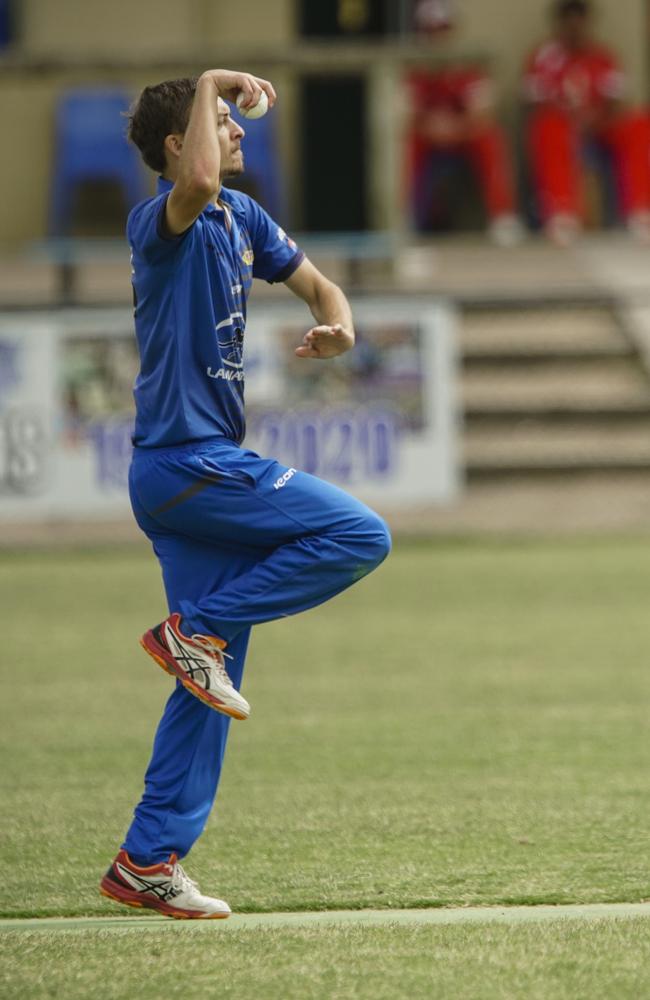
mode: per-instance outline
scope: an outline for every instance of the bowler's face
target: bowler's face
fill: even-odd
[[[222,178],[237,175],[244,171],[244,160],[243,153],[240,147],[240,143],[245,134],[243,128],[230,117],[230,110],[228,104],[218,97],[218,138],[221,156],[220,174]]]

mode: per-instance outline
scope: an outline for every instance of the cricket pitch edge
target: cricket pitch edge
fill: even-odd
[[[546,922],[560,919],[588,921],[620,917],[650,917],[650,903],[604,903],[555,905],[470,907],[417,909],[355,910],[302,912],[253,913],[234,914],[226,920],[217,921],[203,920],[177,921],[157,915],[104,917],[81,917],[7,918],[0,919],[0,932],[16,931],[117,930],[146,930],[166,928],[185,931],[202,928],[213,933],[223,933],[229,930],[254,929],[262,927],[291,927],[351,924],[370,926],[385,925],[441,925],[475,923],[481,924],[496,923]]]

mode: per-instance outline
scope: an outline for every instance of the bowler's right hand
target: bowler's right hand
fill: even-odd
[[[266,94],[271,108],[276,100],[276,93],[271,83],[264,79],[256,77],[248,73],[223,69],[207,70],[202,76],[211,79],[217,89],[218,95],[228,102],[235,104],[239,94],[244,93],[244,100],[241,105],[245,109],[256,105],[263,90]]]

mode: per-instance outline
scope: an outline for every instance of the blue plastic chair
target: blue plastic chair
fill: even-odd
[[[79,184],[88,181],[114,181],[120,183],[129,209],[147,196],[145,177],[138,153],[126,140],[124,112],[128,110],[130,103],[129,95],[123,89],[90,88],[65,91],[58,101],[55,118],[55,146],[50,204],[49,231],[51,235],[65,235],[71,228],[74,193]]]
[[[240,187],[251,194],[275,220],[284,224],[286,220],[286,189],[278,151],[275,130],[274,111],[259,119],[249,120],[237,116],[245,132],[242,147],[244,155],[245,171],[241,185],[233,183],[232,187]],[[229,180],[225,180],[226,187],[231,186]]]
[[[13,40],[14,33],[13,26],[12,12],[10,8],[10,0],[0,0],[0,50],[8,46]]]

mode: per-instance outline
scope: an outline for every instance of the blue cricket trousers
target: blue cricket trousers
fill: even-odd
[[[228,642],[227,669],[236,688],[240,687],[251,626],[300,612],[332,598],[379,565],[390,551],[390,537],[385,523],[365,505],[332,485],[241,448],[229,439],[221,438],[196,444],[159,449],[135,449],[128,482],[135,519],[151,541],[161,565],[169,610],[181,612],[183,632],[217,635]],[[204,828],[215,797],[222,765],[230,720],[201,702],[177,682],[159,725],[145,779],[145,789],[123,846],[138,861],[151,864],[167,859],[172,852],[185,856]]]

